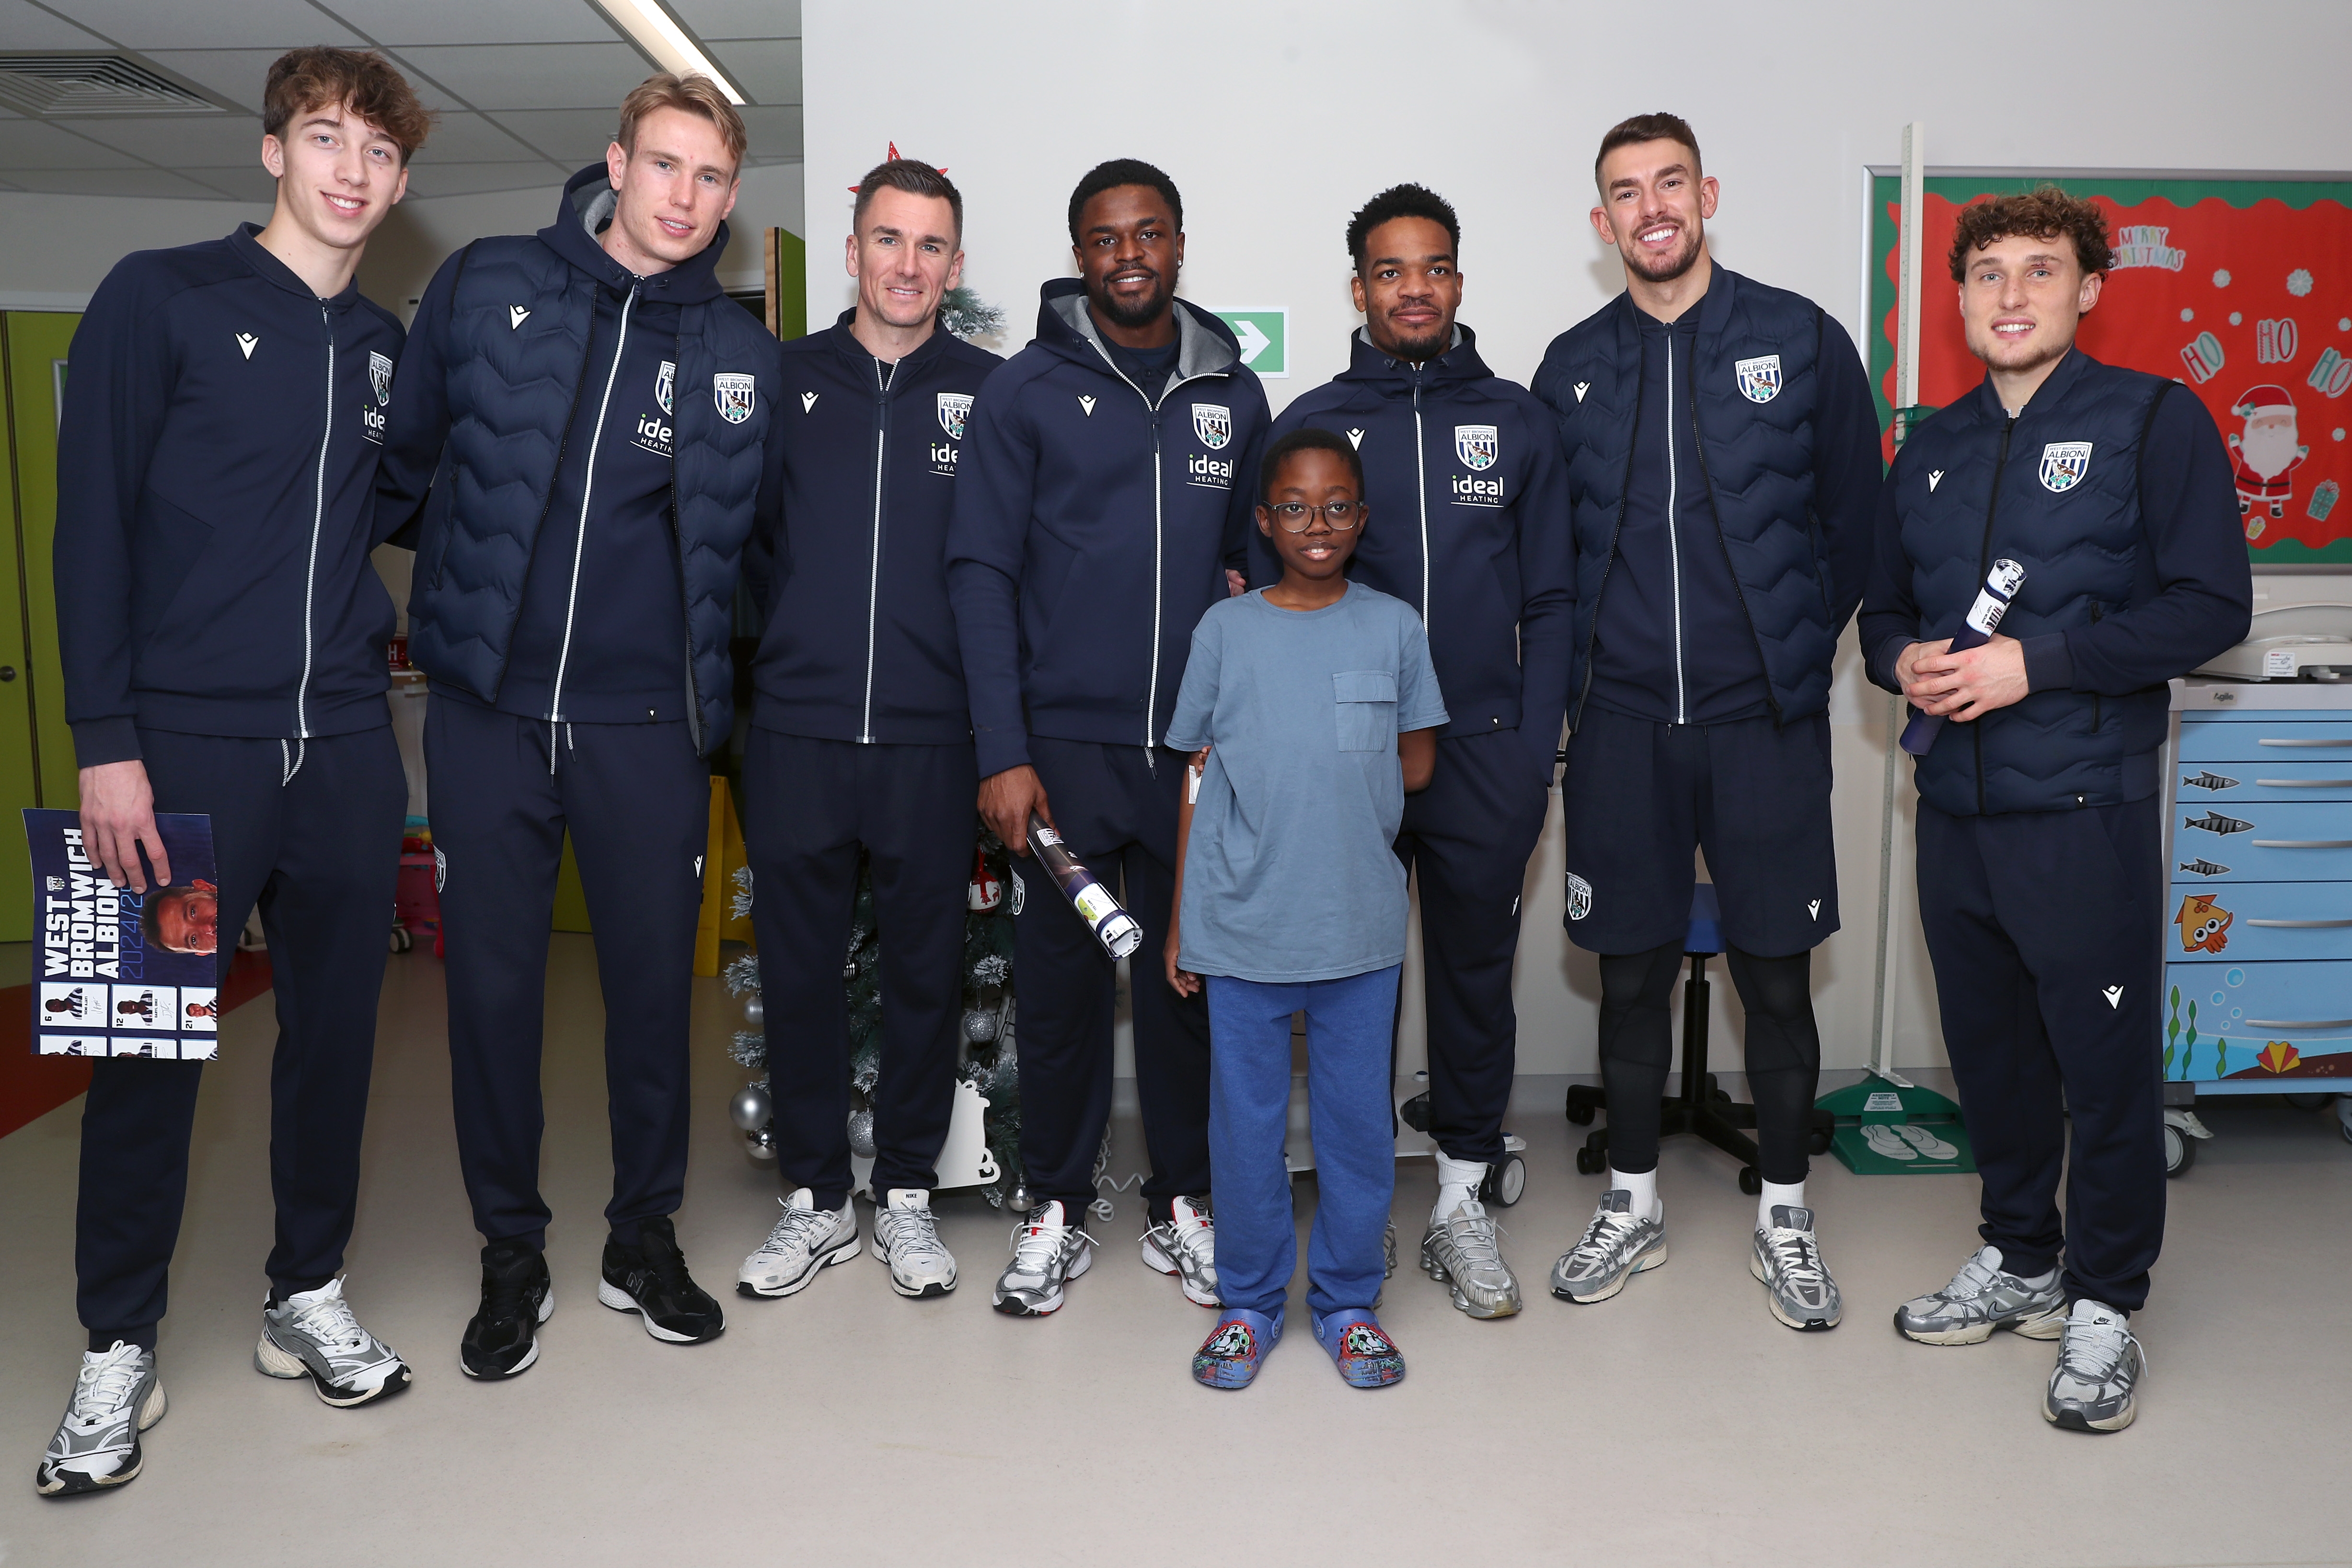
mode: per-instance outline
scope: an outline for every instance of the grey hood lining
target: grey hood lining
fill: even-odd
[[[1202,325],[1193,315],[1195,308],[1181,299],[1171,301],[1178,330],[1179,351],[1175,375],[1171,384],[1196,377],[1226,373],[1239,361],[1236,353],[1217,334]],[[1076,333],[1093,345],[1108,365],[1118,373],[1089,310],[1087,295],[1082,291],[1051,300],[1050,306]]]

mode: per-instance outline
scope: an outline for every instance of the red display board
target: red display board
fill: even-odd
[[[2167,376],[2192,388],[2212,414],[2230,447],[2253,566],[2352,565],[2352,181],[2264,177],[2158,179],[2023,174],[1994,177],[1929,176],[1925,183],[1919,400],[1931,408],[1949,405],[1979,384],[1983,366],[1967,349],[1947,259],[1959,209],[1977,198],[2053,184],[2095,201],[2110,216],[2118,261],[2077,341],[2095,359]],[[1883,174],[1874,179],[1871,363],[1884,427],[1892,427],[1899,179]]]

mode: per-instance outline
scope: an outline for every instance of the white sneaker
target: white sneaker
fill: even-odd
[[[342,1294],[342,1279],[337,1278],[316,1290],[294,1294],[278,1306],[265,1305],[263,1332],[256,1346],[254,1365],[263,1374],[289,1381],[309,1375],[321,1402],[345,1408],[404,1391],[411,1383],[411,1371],[399,1356],[359,1323]]]
[[[748,1297],[782,1298],[797,1292],[812,1282],[822,1268],[845,1262],[856,1256],[860,1240],[853,1204],[845,1201],[839,1211],[816,1211],[812,1190],[803,1186],[781,1200],[783,1211],[765,1241],[747,1258],[739,1272],[738,1293]]]
[[[1903,1162],[1916,1162],[1920,1154],[1890,1125],[1872,1123],[1864,1125],[1863,1133],[1865,1142],[1873,1152],[1889,1159]]]
[[[37,1490],[47,1497],[78,1495],[126,1484],[140,1474],[143,1460],[138,1435],[161,1419],[168,1405],[158,1378],[154,1353],[118,1341],[106,1351],[84,1352],[70,1403],[37,1472]]]
[[[958,1280],[955,1260],[939,1238],[928,1191],[917,1189],[889,1189],[876,1214],[872,1255],[888,1264],[893,1288],[902,1296],[919,1299],[942,1297],[953,1289]]]
[[[1043,1316],[1056,1310],[1064,1304],[1066,1283],[1088,1270],[1096,1242],[1087,1231],[1070,1223],[1063,1203],[1048,1199],[1033,1207],[1013,1233],[1013,1255],[996,1283],[992,1304],[995,1310],[1009,1316]]]
[[[1172,1199],[1171,1221],[1151,1225],[1141,1237],[1140,1259],[1158,1272],[1177,1277],[1185,1298],[1196,1304],[1213,1308],[1220,1305],[1214,1261],[1213,1216],[1205,1200],[1181,1196]]]

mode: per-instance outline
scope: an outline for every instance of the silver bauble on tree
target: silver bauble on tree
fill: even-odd
[[[767,1161],[776,1159],[777,1152],[772,1126],[762,1126],[759,1130],[744,1132],[747,1153],[755,1160]]]
[[[747,1024],[756,1028],[763,1026],[764,1006],[761,995],[755,994],[747,998],[743,1005],[743,1014]]]
[[[772,1099],[766,1084],[761,1082],[745,1085],[730,1100],[730,1119],[739,1129],[748,1133],[757,1131],[768,1126],[773,1115]]]
[[[864,1159],[874,1159],[877,1153],[874,1133],[874,1113],[870,1106],[860,1105],[853,1109],[847,1120],[847,1138],[852,1154]]]
[[[1016,1181],[1006,1196],[1007,1205],[1013,1210],[1024,1214],[1033,1206],[1032,1195],[1024,1181]]]

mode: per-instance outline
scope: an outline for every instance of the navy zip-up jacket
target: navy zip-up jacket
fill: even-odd
[[[1150,747],[1160,745],[1199,617],[1226,594],[1225,569],[1246,569],[1246,531],[1254,526],[1255,475],[1270,418],[1262,386],[1223,321],[1180,299],[1174,302],[1180,342],[1177,368],[1155,405],[1106,358],[1078,279],[1044,284],[1037,338],[984,380],[971,411],[949,535],[949,577],[982,776],[1029,763],[1027,735]]]
[[[1457,325],[1454,345],[1420,366],[1387,357],[1360,328],[1352,337],[1349,369],[1293,402],[1274,423],[1269,441],[1307,426],[1343,435],[1354,443],[1363,464],[1371,518],[1349,564],[1349,577],[1413,605],[1422,616],[1450,721],[1445,738],[1518,730],[1543,780],[1552,777],[1566,705],[1573,616],[1573,548],[1567,485],[1554,415],[1531,392],[1492,374],[1477,353],[1472,330]],[[1252,524],[1252,585],[1278,582],[1281,567],[1270,542]]]
[[[419,553],[411,601],[411,655],[442,690],[499,705],[516,653],[533,659],[527,678],[546,677],[545,651],[567,667],[605,624],[661,625],[681,637],[674,710],[654,704],[653,719],[684,718],[698,748],[718,746],[731,731],[733,671],[729,649],[742,552],[757,516],[777,505],[782,487],[781,445],[769,437],[778,416],[782,347],[756,319],[722,295],[715,271],[729,229],[687,264],[645,279],[632,278],[595,240],[615,201],[602,163],[568,181],[554,222],[534,235],[477,239],[444,263],[419,310],[394,394],[380,496]],[[582,439],[609,441],[630,407],[663,401],[658,374],[622,382],[638,305],[662,300],[674,310],[667,498],[639,487],[630,505],[652,500],[667,539],[670,571],[592,571],[587,557],[639,562],[652,516],[603,517],[593,505],[610,452],[597,455],[593,477]],[[573,574],[604,602],[545,637],[549,574],[533,570],[542,542],[556,539],[567,605]],[[548,714],[594,722],[603,707],[575,713],[562,686],[550,678]]]
[[[395,318],[349,287],[325,300],[259,244],[250,223],[221,240],[125,257],[98,289],[71,343],[60,426],[54,565],[66,709],[80,767],[140,758],[137,727],[202,735],[290,740],[353,732],[388,724],[386,644],[395,625],[390,599],[367,557],[378,542],[373,492],[387,398],[404,336]]]
[[[951,744],[970,740],[971,719],[948,588],[945,549],[960,459],[976,393],[1002,359],[940,329],[894,365],[877,360],[853,334],[854,307],[830,328],[785,344],[780,426],[784,488],[780,515],[764,521],[747,552],[745,569],[765,621],[754,670],[756,726],[787,734],[869,743]]]
[[[1882,489],[1874,558],[1859,629],[1870,679],[1899,692],[1893,667],[1910,642],[1945,639],[1958,631],[1994,560],[2013,559],[2027,574],[1999,629],[2021,643],[2030,691],[2022,700],[1965,723],[1947,721],[1914,771],[1922,799],[1952,816],[2070,809],[2147,799],[2162,786],[2157,759],[2168,725],[2168,682],[2241,641],[2250,627],[2252,586],[2229,458],[2212,416],[2189,390],[2159,377],[2101,363],[2072,349],[2011,421],[1987,378],[1972,395],[1938,412],[1908,437]]]

